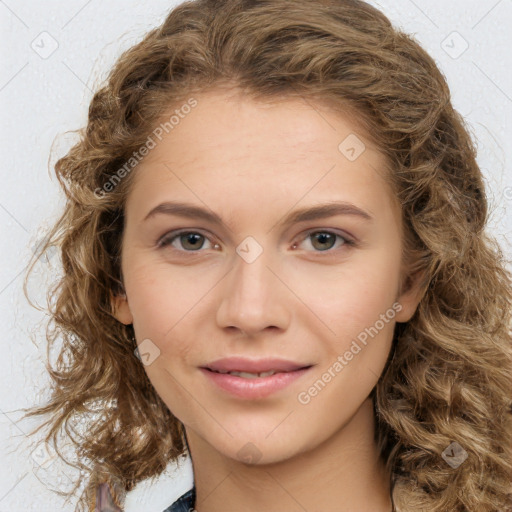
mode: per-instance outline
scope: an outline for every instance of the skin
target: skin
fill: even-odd
[[[138,344],[149,338],[153,352],[160,353],[145,369],[158,394],[185,427],[193,464],[198,512],[218,512],[226,510],[264,511],[389,512],[391,508],[389,481],[373,439],[375,424],[370,394],[382,372],[391,347],[395,322],[407,322],[417,309],[419,276],[406,291],[399,288],[406,271],[401,262],[402,223],[400,206],[382,177],[385,159],[342,115],[297,98],[272,104],[257,102],[229,91],[213,90],[196,96],[199,104],[142,160],[127,198],[123,239],[122,266],[126,295],[115,298],[115,316],[122,324],[133,324]],[[249,358],[280,357],[314,366],[308,373],[285,388],[263,399],[247,400],[230,395],[214,386],[197,367],[233,354]],[[298,402],[298,394],[309,389],[350,347],[352,341],[398,302],[399,310],[357,354],[306,404]],[[282,227],[279,223],[291,210],[336,200],[347,201],[371,214],[371,221],[352,215],[339,215]],[[185,201],[217,213],[225,223],[219,226],[205,220],[158,214],[143,222],[150,209],[165,201]],[[354,132],[367,146],[357,159],[350,162],[337,146]],[[251,264],[238,255],[235,249],[250,235],[264,250]],[[187,237],[177,237],[166,247],[156,247],[161,236],[184,228],[204,236],[193,246]],[[356,241],[354,246],[344,245],[341,237],[317,242],[312,234],[327,231]],[[239,460],[245,452],[252,460]]]

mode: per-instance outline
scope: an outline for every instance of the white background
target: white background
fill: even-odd
[[[19,421],[21,408],[43,402],[48,395],[48,380],[43,363],[45,358],[44,331],[45,317],[26,303],[21,287],[29,255],[63,206],[63,197],[49,167],[66,152],[72,138],[63,134],[85,125],[88,105],[92,95],[121,51],[139,41],[145,32],[161,23],[170,9],[179,2],[168,0],[137,1],[61,0],[32,1],[26,0],[0,0],[0,20],[2,31],[2,65],[0,69],[0,102],[2,110],[2,185],[0,189],[0,220],[2,251],[2,264],[0,268],[0,309],[4,328],[2,342],[0,416],[0,511],[72,511],[74,504],[63,505],[63,499],[49,491],[49,487],[68,488],[72,472],[57,461],[47,468],[39,466],[31,456],[38,438],[30,440],[24,435],[38,422]],[[512,233],[512,173],[511,169],[512,111],[512,0],[382,0],[369,2],[382,9],[394,23],[415,36],[436,61],[447,78],[451,88],[454,106],[466,119],[478,148],[478,160],[486,178],[491,205],[490,231],[498,238],[509,258],[512,248],[505,235]],[[174,476],[170,473],[151,486],[144,481],[128,497],[126,511],[161,512],[192,485],[191,462],[187,462]],[[43,280],[29,290],[41,306],[45,304],[45,286]],[[37,54],[51,48],[51,37],[59,47],[49,56]],[[50,149],[55,140],[54,154],[49,163]],[[466,45],[470,45],[463,54],[453,59]],[[48,266],[54,268],[55,257]]]

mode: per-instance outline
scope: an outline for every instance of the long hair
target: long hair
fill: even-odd
[[[188,450],[184,429],[153,388],[135,351],[133,326],[119,323],[113,314],[112,296],[124,292],[120,260],[125,200],[134,178],[141,150],[171,107],[183,113],[193,108],[195,94],[223,85],[240,89],[248,98],[269,101],[295,97],[328,104],[334,111],[354,113],[353,119],[386,158],[389,168],[387,177],[402,207],[404,231],[403,257],[414,271],[424,271],[423,297],[411,321],[396,325],[392,348],[385,369],[372,393],[376,422],[376,440],[390,474],[393,503],[397,511],[462,512],[495,512],[511,505],[512,441],[511,385],[512,381],[512,277],[498,242],[486,232],[489,209],[482,173],[477,163],[475,145],[461,116],[452,106],[448,84],[432,58],[413,37],[394,27],[384,14],[361,0],[193,0],[176,5],[162,24],[121,55],[90,103],[86,127],[78,130],[79,140],[55,165],[55,173],[66,196],[66,207],[32,262],[51,247],[58,247],[64,273],[52,291],[48,347],[61,343],[58,361],[46,364],[52,381],[52,397],[46,405],[31,409],[28,415],[45,415],[50,428],[46,440],[59,444],[58,433],[64,428],[79,456],[75,465],[82,471],[73,493],[84,484],[76,510],[94,510],[98,490],[106,482],[117,495],[116,503],[141,480],[158,477],[170,462],[179,460]],[[446,450],[468,456],[457,468],[447,463]]]

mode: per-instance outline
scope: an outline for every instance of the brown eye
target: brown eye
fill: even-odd
[[[186,233],[184,234],[178,235],[181,245],[186,249],[196,250],[202,246],[204,242],[204,237],[197,233]]]
[[[181,252],[196,252],[204,246],[205,240],[209,240],[207,237],[198,232],[190,231],[183,231],[178,233],[171,233],[167,235],[158,243],[158,247],[163,248],[170,246]],[[178,241],[180,245],[176,245]]]
[[[336,235],[326,232],[319,232],[313,234],[311,239],[313,247],[314,247],[322,251],[324,250],[328,250],[332,248],[336,242]]]
[[[348,249],[350,247],[355,245],[354,241],[337,233],[329,231],[310,231],[304,236],[302,243],[306,243],[308,240],[314,252],[325,252],[332,253],[338,250]],[[337,248],[331,251],[336,244],[337,239],[340,241]],[[295,243],[293,248],[296,248],[301,244]]]

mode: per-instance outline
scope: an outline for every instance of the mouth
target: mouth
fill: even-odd
[[[292,370],[288,371],[284,370],[272,370],[255,373],[256,372],[236,371],[228,371],[214,370],[207,367],[203,368],[214,373],[225,374],[231,375],[247,379],[254,379],[268,377],[280,373],[288,373],[310,368],[312,365],[309,366],[301,367],[296,370]]]
[[[234,370],[216,370],[205,367],[199,367],[200,370],[206,378],[209,385],[213,385],[213,389],[232,398],[251,400],[263,399],[284,390],[309,372],[313,365],[310,365],[291,370],[270,370],[258,372],[253,372]]]

